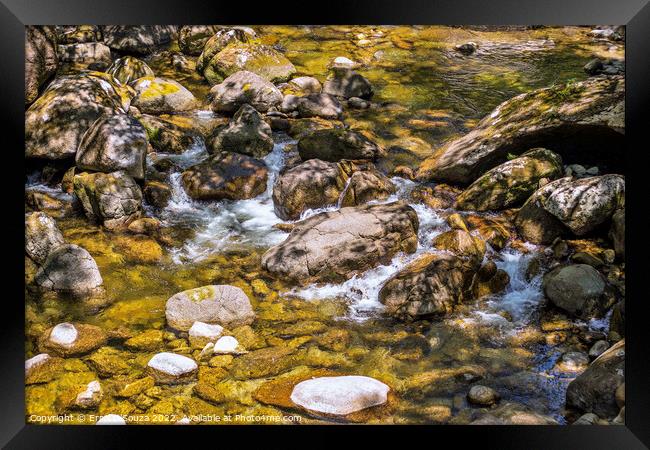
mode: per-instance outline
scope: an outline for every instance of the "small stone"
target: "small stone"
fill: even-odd
[[[195,321],[189,330],[189,340],[192,346],[197,347],[203,347],[209,342],[215,342],[222,334],[224,330],[222,326],[215,324],[210,324],[198,321]]]
[[[89,382],[84,391],[79,393],[76,397],[75,401],[75,405],[81,408],[93,408],[97,406],[101,400],[102,396],[103,396],[100,384],[97,380]]]
[[[389,386],[373,378],[362,376],[339,376],[335,377],[323,377],[310,379],[297,384],[292,391],[290,398],[293,403],[310,411],[327,415],[344,416],[374,406],[385,404],[388,399]]]
[[[493,389],[486,386],[480,385],[474,385],[470,390],[466,398],[472,403],[476,405],[483,406],[490,406],[498,402],[501,396]]]
[[[587,368],[589,364],[589,357],[585,353],[579,352],[567,352],[562,355],[556,366],[559,370],[573,372],[580,372]]]
[[[72,346],[77,339],[78,333],[76,329],[73,324],[69,323],[63,323],[55,326],[52,330],[49,338],[52,343],[68,348]]]
[[[572,425],[592,425],[597,424],[601,420],[600,419],[596,414],[592,413],[586,413],[578,418]]]
[[[156,382],[162,384],[176,384],[185,382],[194,379],[198,370],[196,362],[190,358],[177,354],[166,352],[162,352],[153,356],[147,365]]]
[[[213,353],[217,355],[224,354],[240,354],[245,352],[241,347],[237,339],[231,336],[223,336],[217,340],[213,348]]]

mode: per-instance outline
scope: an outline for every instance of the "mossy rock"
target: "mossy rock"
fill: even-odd
[[[295,364],[295,350],[291,348],[276,346],[253,351],[235,359],[230,371],[234,379],[241,380],[259,378],[276,375],[285,371]]]
[[[97,372],[100,377],[106,378],[127,373],[132,369],[128,361],[128,357],[126,353],[112,347],[102,347],[88,357],[87,361],[93,369]]]
[[[122,383],[119,385],[115,394],[116,397],[129,398],[138,395],[142,393],[148,389],[153,388],[155,384],[154,378],[150,376],[146,376],[146,377]]]
[[[125,346],[131,350],[140,351],[152,351],[160,349],[163,344],[163,330],[148,330],[125,341]]]

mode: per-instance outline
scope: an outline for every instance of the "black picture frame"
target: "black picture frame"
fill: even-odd
[[[182,1],[160,0],[0,0],[0,7],[0,82],[4,153],[2,175],[6,225],[5,244],[15,243],[15,248],[3,251],[5,284],[13,289],[5,290],[3,323],[0,328],[3,358],[0,367],[2,413],[0,423],[0,444],[5,448],[130,448],[137,435],[145,434],[150,448],[158,440],[168,443],[177,438],[189,445],[204,445],[210,442],[233,445],[239,438],[250,444],[250,437],[264,435],[271,448],[301,446],[336,445],[349,439],[351,433],[363,432],[374,440],[384,440],[390,436],[411,445],[464,445],[470,439],[483,448],[637,449],[650,447],[650,419],[649,358],[646,352],[648,329],[642,305],[645,300],[643,256],[647,254],[643,237],[645,195],[644,180],[648,173],[643,164],[626,162],[627,203],[631,205],[628,209],[627,234],[634,239],[626,250],[626,289],[631,299],[628,303],[626,373],[626,426],[491,426],[475,427],[457,426],[435,427],[424,426],[232,427],[110,427],[26,425],[24,411],[24,304],[19,300],[24,294],[21,271],[24,247],[19,237],[24,224],[19,213],[25,209],[20,192],[24,187],[24,157],[20,149],[24,144],[24,26],[39,24],[437,24],[457,25],[536,24],[561,25],[600,24],[626,25],[626,154],[641,158],[648,148],[647,136],[650,83],[650,4],[644,0],[472,0],[330,1],[323,3],[290,2],[246,3],[190,0]]]

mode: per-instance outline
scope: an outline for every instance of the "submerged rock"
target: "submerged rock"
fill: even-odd
[[[234,73],[243,70],[252,72],[271,82],[280,82],[289,80],[296,70],[292,63],[281,53],[271,47],[262,44],[242,42],[235,40],[222,49],[204,65],[201,65],[203,74],[210,84],[217,84]]]
[[[333,68],[333,76],[324,83],[322,91],[323,93],[348,99],[348,98],[357,97],[363,99],[370,99],[373,94],[373,88],[369,81],[364,77],[355,71],[350,69],[343,69]]]
[[[194,360],[185,356],[167,352],[163,352],[155,354],[148,362],[147,366],[151,375],[158,384],[179,384],[191,381],[195,378],[198,370],[198,366]]]
[[[250,301],[244,291],[237,287],[226,285],[211,285],[180,292],[167,299],[165,312],[168,325],[179,330],[189,330],[196,321],[230,327],[249,324],[253,322],[255,317]]]
[[[56,41],[56,36],[52,27],[48,26],[27,26],[25,29],[25,104],[31,103],[38,97],[39,89],[49,78],[55,74],[58,64],[58,59]]]
[[[141,215],[142,194],[140,188],[133,179],[123,170],[110,173],[85,173],[76,174],[73,179],[75,196],[79,199],[88,218],[99,222],[109,229],[121,228]]]
[[[298,150],[300,155],[303,160],[314,159],[314,158],[334,162],[344,159],[367,159],[372,160],[377,158],[383,154],[383,150],[376,144],[359,132],[337,128],[316,130],[300,138],[298,142]]]
[[[568,385],[566,396],[566,403],[568,407],[574,408],[582,412],[592,412],[603,418],[612,419],[618,415],[620,409],[616,401],[616,391],[624,381],[625,361],[625,339],[614,345],[589,365],[587,369]]]
[[[516,403],[509,402],[499,406],[495,409],[491,410],[470,423],[470,425],[558,425],[558,422],[553,418],[536,412],[524,405]]]
[[[90,125],[103,115],[108,115],[123,111],[122,99],[111,83],[99,77],[87,74],[60,77],[53,81],[43,93],[25,112],[25,156],[31,158],[64,159],[75,155],[82,137]]]
[[[279,346],[275,346],[253,351],[235,359],[231,368],[231,373],[234,378],[238,380],[243,380],[273,376],[281,373],[287,370],[295,364],[295,349]]]
[[[221,151],[235,152],[255,157],[262,157],[273,150],[272,128],[265,122],[260,114],[250,105],[244,103],[239,109],[225,128],[219,130],[211,140],[209,148],[212,153],[217,153]]]
[[[557,268],[545,274],[543,281],[543,289],[546,296],[554,305],[570,313],[582,318],[589,318],[595,315],[599,316],[603,314],[606,303],[604,296],[606,283],[598,271],[586,264],[576,264]]]
[[[66,322],[57,325],[46,330],[39,339],[38,346],[41,351],[50,354],[66,357],[81,355],[88,353],[100,347],[106,343],[107,339],[107,334],[100,328],[93,325],[77,323],[70,323]]]
[[[456,205],[457,209],[481,211],[499,210],[518,206],[537,190],[541,180],[550,181],[562,176],[562,161],[558,155],[546,149],[534,149],[517,158],[502,164],[488,171],[473,183],[457,198]]]
[[[37,264],[43,264],[51,252],[65,243],[64,239],[56,224],[55,220],[48,215],[42,212],[33,212],[25,215],[25,250],[28,256],[34,260]]]
[[[99,118],[89,128],[81,139],[75,158],[76,167],[80,169],[110,173],[119,170],[123,170],[135,179],[144,179],[145,161],[147,150],[147,136],[143,127],[137,120],[126,114],[116,114]]]
[[[62,244],[51,250],[43,264],[36,274],[35,283],[42,289],[73,295],[83,295],[90,294],[102,285],[103,281],[96,263],[90,254],[83,248],[73,244]]]
[[[239,71],[227,77],[223,82],[212,87],[210,91],[211,100],[211,108],[215,111],[228,113],[237,111],[242,104],[249,104],[259,111],[264,112],[268,111],[271,107],[275,107],[281,104],[283,100],[282,93],[269,81],[250,71]]]
[[[580,133],[589,133],[593,138],[598,132],[613,139],[624,134],[624,102],[625,82],[621,75],[607,78],[592,78],[585,81],[541,89],[520,95],[501,104],[469,133],[446,144],[421,164],[417,175],[420,180],[432,180],[456,183],[471,183],[487,170],[504,161],[509,152],[517,154],[534,147],[543,146],[554,150],[566,147],[569,142],[576,141],[576,146],[584,146],[585,139],[576,138]],[[618,159],[618,155],[610,155],[611,159]],[[585,149],[585,156],[591,156]]]
[[[346,207],[336,211],[318,214],[298,223],[284,242],[268,250],[262,257],[262,267],[276,277],[300,283],[306,283],[314,281],[342,281],[379,264],[387,262],[398,252],[403,251],[410,253],[414,252],[417,246],[418,217],[413,208],[401,201],[388,204]]]
[[[59,411],[67,411],[71,409],[89,409],[96,408],[99,404],[103,397],[103,393],[99,381],[94,380],[89,383],[81,386],[76,386],[66,391],[62,392],[57,401]]]
[[[225,199],[236,200],[253,198],[263,193],[267,186],[268,171],[264,161],[237,153],[221,152],[200,163],[189,168],[182,173],[182,182],[185,190],[191,198],[202,200],[218,200]]]
[[[481,385],[473,385],[470,389],[467,395],[468,401],[473,404],[481,406],[490,406],[498,402],[501,396],[492,388]]]
[[[156,114],[171,113],[187,111],[198,107],[198,102],[192,93],[179,83],[174,80],[151,76],[146,76],[133,81],[133,87],[136,91],[136,95],[132,102],[132,106],[137,107],[142,113]]]
[[[293,389],[290,398],[293,403],[313,413],[336,416],[345,416],[371,407],[385,404],[388,400],[389,386],[373,378],[362,376],[339,376],[335,377],[324,377],[314,378],[300,382]]]
[[[123,84],[129,84],[138,79],[145,77],[154,77],[154,71],[143,61],[131,56],[125,56],[115,60],[106,71],[106,72],[114,77]]]
[[[246,353],[245,349],[243,348],[235,337],[231,336],[223,336],[216,341],[213,348],[213,354],[220,355],[232,354],[236,355],[239,354]]]

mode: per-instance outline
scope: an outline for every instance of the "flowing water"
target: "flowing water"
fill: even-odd
[[[166,346],[185,335],[173,335],[165,328],[164,301],[178,291],[210,284],[234,284],[249,294],[258,318],[251,328],[264,345],[294,345],[308,355],[295,366],[326,367],[333,372],[368,375],[387,382],[399,392],[397,406],[387,421],[398,423],[465,423],[471,421],[478,409],[470,407],[464,398],[478,370],[483,383],[499,390],[503,401],[515,401],[563,422],[564,391],[571,376],[554,369],[563,348],[546,344],[540,325],[544,318],[540,276],[525,277],[529,262],[540,249],[528,244],[487,253],[511,278],[505,292],[463,306],[449,318],[404,324],[384,316],[377,295],[384,281],[422,254],[437,251],[431,244],[434,236],[449,229],[443,212],[409,200],[416,183],[399,177],[391,178],[398,191],[384,202],[407,199],[419,217],[418,248],[414,254],[397,254],[389,264],[374,268],[343,283],[313,285],[297,288],[269,278],[258,265],[263,252],[286,239],[287,234],[274,226],[282,222],[274,213],[271,189],[295,142],[284,134],[274,134],[275,149],[263,159],[269,170],[268,190],[252,200],[205,202],[189,199],[180,183],[180,169],[169,174],[168,182],[174,191],[169,205],[160,212],[145,204],[146,214],[158,218],[171,237],[163,241],[163,256],[152,261],[130,248],[129,238],[99,228],[78,217],[57,220],[66,239],[87,249],[97,261],[104,280],[109,306],[89,310],[72,301],[28,296],[26,357],[34,356],[36,337],[46,328],[60,322],[75,320],[131,333],[155,329],[167,330]],[[371,131],[385,148],[398,147],[409,151],[399,163],[414,166],[444,140],[463,134],[502,101],[529,90],[585,77],[582,67],[593,55],[621,56],[622,48],[587,38],[588,28],[549,28],[533,30],[483,31],[444,27],[260,27],[262,39],[284,51],[300,73],[324,80],[330,60],[343,55],[362,64],[359,70],[375,87],[374,101],[384,106],[364,111],[346,110],[345,123]],[[99,412],[139,413],[171,409],[181,415],[213,412],[275,414],[279,411],[261,404],[246,394],[254,381],[239,381],[230,400],[216,406],[193,396],[188,387],[161,387],[157,396],[152,395],[154,409],[107,394]],[[198,74],[178,74],[164,58],[149,60],[156,74],[176,79],[207,104],[208,85]],[[28,411],[52,412],[54,395],[46,392],[64,389],[65,382],[27,387]],[[156,155],[171,160],[182,170],[208,157],[203,138],[197,137],[193,146],[181,155]],[[122,377],[138,378],[154,351],[131,351],[114,344],[131,368]],[[69,200],[58,185],[46,185],[36,171],[26,178],[27,188]],[[178,119],[197,127],[216,118],[205,106]],[[466,57],[454,51],[452,46],[469,41],[479,43],[478,53]],[[327,331],[341,332],[340,345],[327,345],[318,337]],[[607,327],[607,320],[575,325],[601,330]],[[359,32],[373,43],[369,48],[357,45]],[[304,213],[302,218],[338,207],[334,205]],[[389,150],[386,167],[402,156]]]

